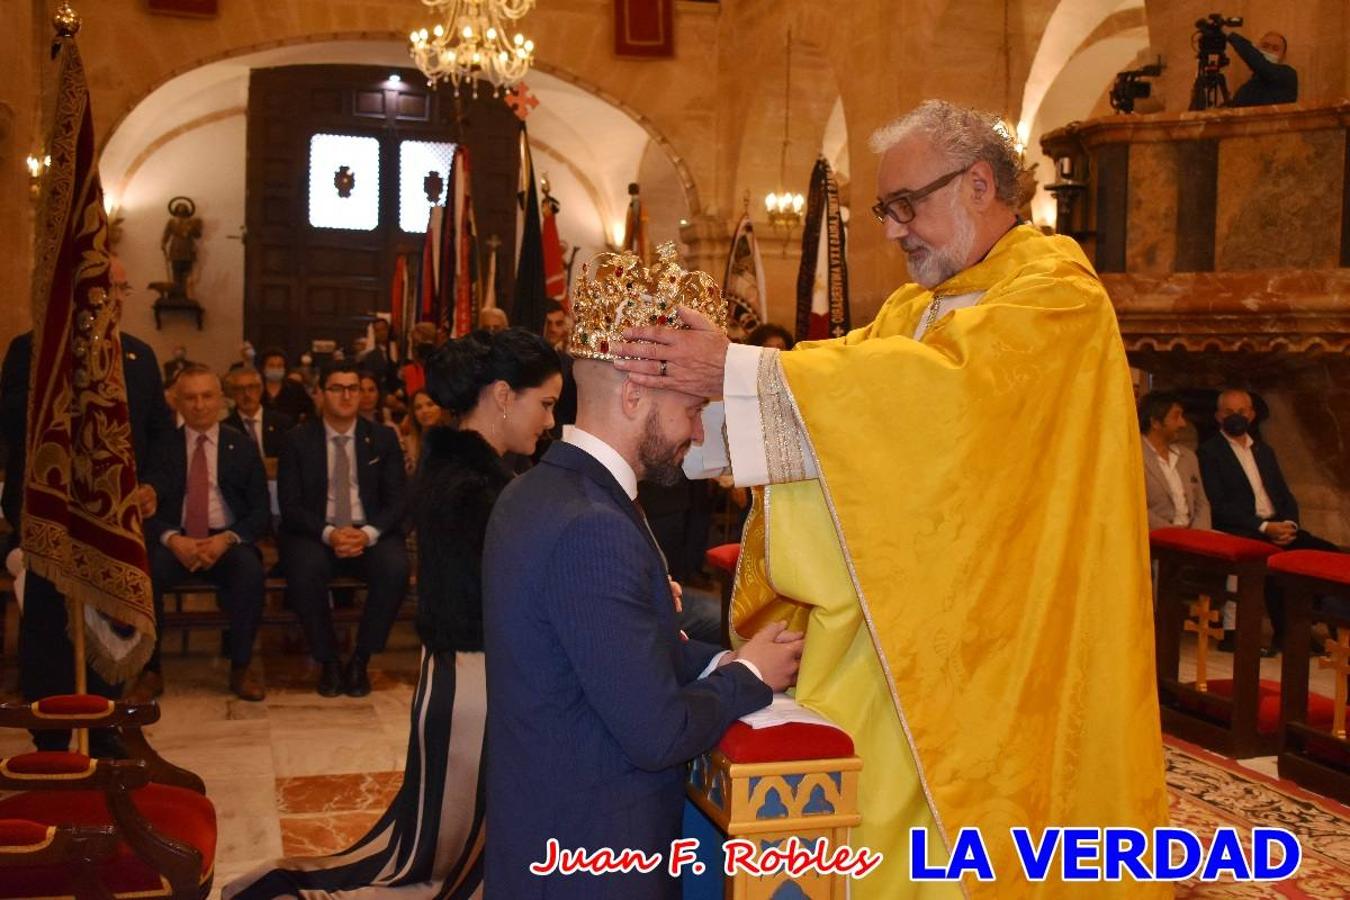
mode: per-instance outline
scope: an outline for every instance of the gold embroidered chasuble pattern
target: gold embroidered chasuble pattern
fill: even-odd
[[[879,872],[852,885],[855,899],[958,896],[954,884],[908,883],[908,827],[930,828],[930,855],[968,826],[981,829],[998,881],[960,883],[969,898],[1061,897],[1090,889],[1094,897],[1169,898],[1170,885],[1028,883],[1017,861],[1008,829],[1059,826],[1130,826],[1146,830],[1167,822],[1159,716],[1153,684],[1146,517],[1131,385],[1114,312],[1089,263],[1074,242],[1021,225],[1004,236],[983,261],[938,287],[939,295],[985,291],[979,304],[944,316],[917,342],[911,336],[934,295],[912,284],[892,294],[873,323],[838,340],[801,344],[792,353],[768,354],[759,376],[771,479],[746,527],[732,614],[738,635],[749,635],[762,622],[783,618],[808,631],[796,696],[852,733],[864,762],[860,794],[864,822],[852,841],[888,854]],[[822,477],[801,482],[802,472],[790,449],[804,431]]]

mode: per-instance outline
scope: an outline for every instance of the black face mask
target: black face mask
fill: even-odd
[[[1221,425],[1224,432],[1233,437],[1240,437],[1248,432],[1249,427],[1249,423],[1246,417],[1239,413],[1233,413],[1222,420]]]

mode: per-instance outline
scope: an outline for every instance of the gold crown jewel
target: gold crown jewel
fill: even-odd
[[[569,342],[569,353],[577,359],[614,360],[609,348],[623,341],[623,333],[627,328],[654,325],[679,329],[687,327],[678,316],[678,307],[686,306],[700,313],[723,332],[727,327],[727,307],[718,284],[709,274],[699,271],[687,271],[680,265],[675,244],[667,241],[657,247],[658,261],[646,268],[633,253],[600,253],[585,265],[573,290],[572,309],[574,325]],[[593,268],[596,277],[588,277]]]

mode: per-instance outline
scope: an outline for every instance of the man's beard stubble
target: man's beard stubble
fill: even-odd
[[[638,449],[639,461],[643,468],[642,480],[664,487],[669,487],[679,484],[683,473],[681,466],[684,455],[691,442],[676,443],[668,442],[661,433],[657,414],[654,409],[645,421],[642,440]]]
[[[900,241],[901,248],[905,251],[910,274],[916,283],[930,290],[953,277],[964,269],[975,240],[975,221],[960,203],[960,195],[954,192],[950,202],[956,225],[955,233],[946,246],[937,249],[912,235]],[[912,257],[912,252],[919,249],[926,251],[922,259],[917,261]]]

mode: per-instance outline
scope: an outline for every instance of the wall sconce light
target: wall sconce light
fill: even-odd
[[[40,189],[41,179],[51,164],[51,156],[46,154],[27,156],[26,163],[30,176],[30,191],[35,198],[38,194]]]

